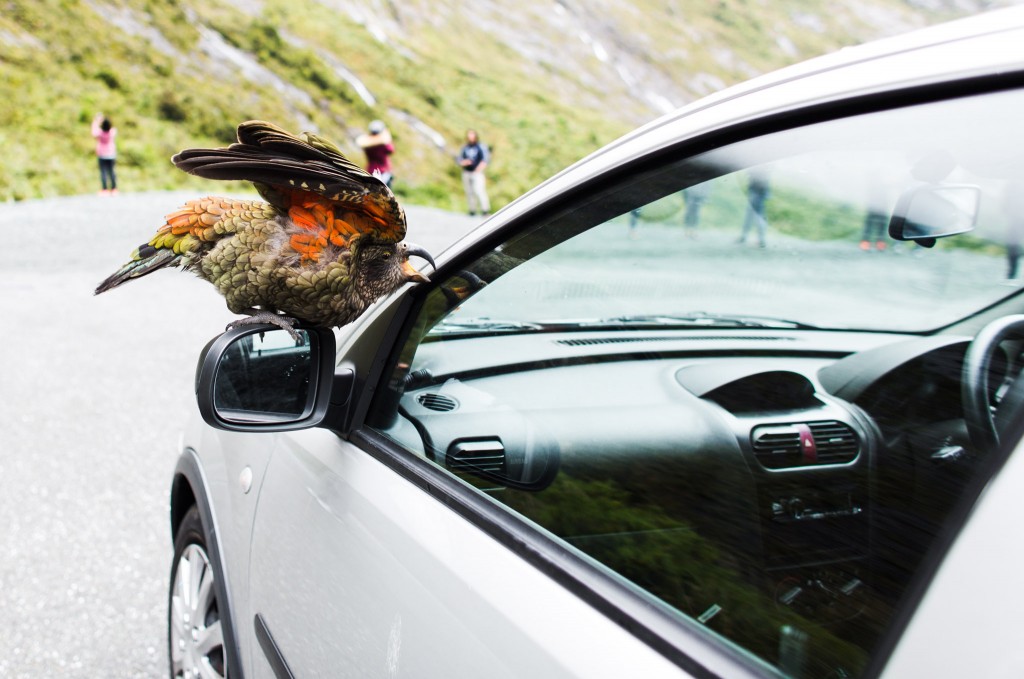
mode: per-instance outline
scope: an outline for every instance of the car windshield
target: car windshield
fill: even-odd
[[[1017,263],[1022,222],[1009,216],[1022,214],[1024,166],[1003,141],[1014,134],[1023,97],[1016,91],[829,121],[733,144],[653,171],[638,170],[636,179],[561,215],[477,263],[464,287],[467,298],[431,332],[437,338],[463,334],[529,332],[552,327],[805,328],[924,332],[950,325],[1018,291]],[[920,205],[922,190],[946,205],[950,196],[974,197],[966,207],[948,206],[969,232],[928,243],[892,239],[888,229]],[[935,222],[949,221],[944,215],[930,215]]]

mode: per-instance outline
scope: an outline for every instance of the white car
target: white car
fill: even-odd
[[[1024,520],[1024,453],[1020,449],[1024,392],[1024,301],[1019,260],[1024,232],[1024,10],[1015,7],[815,59],[700,100],[600,150],[512,203],[438,258],[431,283],[409,284],[339,331],[305,328],[300,343],[267,326],[228,331],[209,344],[196,374],[199,412],[187,428],[170,498],[174,546],[169,619],[171,674],[177,677],[800,677],[1024,677],[1024,553],[1018,521]]]

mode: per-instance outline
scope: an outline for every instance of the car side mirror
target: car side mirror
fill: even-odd
[[[346,404],[354,381],[354,371],[345,369],[340,370],[341,385],[335,377],[335,343],[333,331],[323,328],[296,328],[299,338],[295,339],[287,332],[271,325],[245,325],[231,329],[211,340],[203,350],[197,367],[196,382],[197,401],[203,418],[209,425],[222,430],[252,432],[290,431],[318,426],[327,420],[338,421],[338,412],[332,412],[332,392]]]
[[[979,210],[981,193],[977,186],[965,185],[921,185],[905,191],[898,200],[889,223],[889,236],[896,240],[916,242],[924,247],[933,247],[937,239],[969,232],[974,229]]]

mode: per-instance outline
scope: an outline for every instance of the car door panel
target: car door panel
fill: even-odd
[[[260,617],[294,676],[425,677],[460,677],[681,676],[680,669],[440,502],[359,449],[320,429],[283,436],[274,452],[257,511],[251,564],[251,611]],[[254,677],[276,677],[271,664],[256,644],[253,656]],[[251,635],[255,620],[241,621]]]

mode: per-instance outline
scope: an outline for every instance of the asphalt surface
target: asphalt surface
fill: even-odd
[[[189,274],[162,272],[96,297],[94,287],[127,260],[130,251],[150,237],[165,215],[195,193],[149,193],[74,197],[0,205],[0,320],[4,349],[0,364],[0,649],[0,677],[166,677],[166,598],[172,551],[167,509],[170,479],[178,456],[180,432],[194,402],[193,381],[196,360],[204,344],[234,319],[212,287]],[[409,207],[409,239],[436,254],[479,222],[469,217],[426,208]]]

